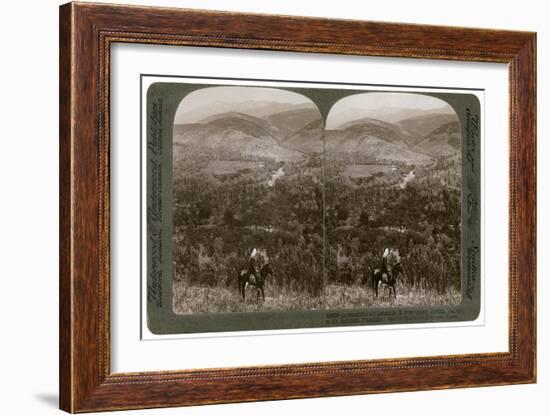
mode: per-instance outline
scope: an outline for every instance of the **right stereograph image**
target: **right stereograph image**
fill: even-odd
[[[426,306],[459,304],[461,300],[461,237],[462,135],[458,115],[445,100],[418,93],[392,92],[369,92],[351,95],[338,100],[329,111],[325,125],[324,180],[325,215],[325,299],[327,308],[360,307],[387,304],[384,299],[392,298],[391,305]]]

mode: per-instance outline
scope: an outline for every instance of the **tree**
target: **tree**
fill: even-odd
[[[205,201],[204,201],[197,203],[198,213],[197,215],[200,221],[201,220],[207,221],[211,216],[212,214],[212,209],[210,205]]]
[[[363,210],[362,209],[359,219],[359,225],[366,228],[367,227],[369,226],[369,216],[367,212]]]
[[[339,221],[345,221],[348,219],[349,215],[349,211],[347,207],[342,205],[337,205],[336,209],[337,219]]]
[[[225,210],[223,217],[224,223],[228,226],[233,226],[234,222],[234,214],[232,210],[228,208],[228,209]]]

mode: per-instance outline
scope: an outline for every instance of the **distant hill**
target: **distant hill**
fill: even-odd
[[[301,130],[307,125],[315,121],[320,123],[321,117],[317,109],[309,106],[307,107],[297,107],[287,110],[269,115],[263,118],[269,121],[273,125],[277,127],[281,133],[283,139],[294,135]]]
[[[277,139],[280,132],[278,128],[270,122],[262,118],[232,111],[207,117],[201,120],[200,124],[214,126],[218,128],[237,129],[253,136],[258,137],[262,137],[266,135],[274,139]]]
[[[432,162],[432,158],[427,155],[412,151],[372,136],[364,137],[358,140],[356,144],[350,146],[348,141],[345,146],[338,145],[338,138],[334,139],[333,135],[335,131],[333,130],[327,132],[327,157],[336,158],[340,156],[352,157],[367,156],[379,162],[401,162],[409,164],[427,164]]]
[[[429,163],[433,160],[430,156],[416,152],[411,149],[401,133],[401,128],[388,123],[368,118],[364,118],[342,125],[338,130],[328,130],[326,133],[326,149],[329,157],[338,158],[339,156],[352,157],[370,157],[377,161],[404,162],[411,164],[422,164]]]
[[[237,151],[243,156],[247,157],[270,158],[280,161],[300,160],[304,155],[298,151],[281,146],[278,140],[279,131],[268,120],[235,112],[230,112],[206,118],[200,123],[176,125],[174,129],[174,143],[185,146],[187,151],[200,150],[212,150],[233,152]]]
[[[459,123],[456,114],[442,113],[433,113],[431,114],[426,114],[407,118],[397,122],[396,125],[406,132],[404,136],[410,146],[415,146],[424,140],[436,129],[446,124],[454,122]]]
[[[323,129],[323,125],[320,114],[316,108],[308,107],[294,107],[293,109],[272,114],[264,118],[277,128],[279,132],[278,139],[279,143],[284,147],[311,154],[322,152],[323,148],[322,137]]]
[[[251,156],[264,157],[292,161],[303,158],[303,153],[318,153],[323,151],[323,144],[322,140],[323,126],[320,115],[317,109],[309,105],[298,105],[281,107],[274,104],[266,116],[255,116],[234,111],[220,113],[203,118],[199,122],[187,124],[175,124],[174,129],[174,142],[203,150],[208,149],[231,152],[239,152],[243,156]],[[257,112],[262,113],[267,109],[267,103],[263,109]],[[286,110],[273,112],[282,108]]]
[[[319,118],[308,123],[299,130],[288,136],[281,142],[281,145],[287,148],[297,150],[308,154],[319,153],[323,152],[323,148],[324,148],[322,139],[323,129],[323,124]]]
[[[244,102],[234,102],[212,101],[207,104],[188,110],[177,115],[175,122],[178,124],[184,124],[199,123],[212,114],[220,115],[225,113],[236,112],[259,118],[286,111],[293,110],[298,110],[304,108],[314,108],[311,103],[304,104],[292,105],[271,101],[255,100]]]
[[[460,127],[458,122],[454,121],[447,123],[440,126],[434,130],[422,141],[415,146],[415,150],[428,154],[434,157],[447,157],[460,153],[461,145]]]
[[[345,135],[351,138],[354,136],[362,136],[367,135],[374,136],[385,141],[407,148],[410,146],[404,138],[405,132],[400,127],[393,124],[368,117],[363,118],[348,122],[339,127],[338,130],[345,131]]]
[[[425,109],[409,107],[389,106],[380,105],[375,107],[371,106],[367,110],[359,104],[355,107],[348,107],[344,108],[337,105],[330,111],[328,123],[330,129],[338,129],[347,122],[359,119],[364,117],[368,117],[396,125],[401,121],[418,117],[435,114],[454,115],[454,110],[449,106],[444,107],[437,109]]]

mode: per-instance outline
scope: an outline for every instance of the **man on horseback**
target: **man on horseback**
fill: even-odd
[[[372,287],[377,298],[378,296],[378,290],[381,285],[385,285],[390,291],[390,298],[392,290],[395,298],[396,296],[396,290],[395,288],[397,280],[397,276],[400,274],[405,275],[398,250],[391,248],[386,248],[382,256],[380,268],[375,269],[372,274]]]
[[[258,272],[256,266],[256,259],[258,251],[254,248],[250,256],[248,271],[249,277],[251,279],[256,280],[257,272]]]
[[[265,301],[265,294],[264,290],[265,282],[268,276],[272,276],[272,270],[269,262],[264,262],[259,272],[256,267],[258,255],[262,255],[255,247],[250,255],[248,268],[240,271],[238,275],[238,288],[243,300],[245,300],[245,291],[248,286],[252,286],[256,288],[258,299],[261,294],[263,300]]]
[[[386,248],[382,256],[381,267],[382,277],[382,281],[386,283],[391,275],[391,267],[389,264],[389,260],[390,252],[389,248]]]

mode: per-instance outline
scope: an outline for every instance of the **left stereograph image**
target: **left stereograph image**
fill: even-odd
[[[144,186],[146,198],[144,240],[148,326],[155,333],[188,333],[474,320],[480,307],[480,176],[479,172],[480,100],[470,93],[356,89],[303,83],[208,84],[158,82],[147,88]]]
[[[274,88],[244,87],[209,87],[192,92],[181,101],[175,113],[173,135],[173,308],[175,313],[201,313],[270,310],[286,310],[319,307],[320,292],[323,286],[323,192],[322,169],[323,145],[323,121],[317,106],[302,94]]]

